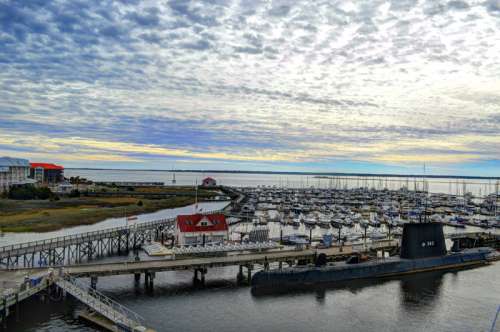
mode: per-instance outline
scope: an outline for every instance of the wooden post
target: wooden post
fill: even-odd
[[[154,284],[155,272],[150,272],[149,282],[149,286],[150,290],[153,290],[154,286]]]
[[[239,271],[237,275],[237,282],[240,283],[242,282],[244,278],[243,271],[243,265],[239,265]]]
[[[247,268],[247,280],[249,285],[251,282],[251,277],[252,279],[251,273],[252,269],[250,265],[248,265]]]

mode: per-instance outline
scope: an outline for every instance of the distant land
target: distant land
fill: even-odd
[[[315,172],[271,171],[260,171],[238,170],[193,170],[177,169],[173,170],[157,169],[122,169],[100,168],[67,168],[65,169],[78,170],[99,170],[122,171],[142,171],[155,172],[200,173],[221,173],[244,174],[254,174],[287,175],[301,175],[324,176],[348,176],[371,177],[383,177],[424,178],[436,178],[459,179],[475,179],[496,180],[500,180],[500,176],[496,177],[474,176],[443,175],[405,174],[392,174],[370,173],[349,173],[327,172]]]

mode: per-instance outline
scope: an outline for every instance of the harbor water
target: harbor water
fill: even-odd
[[[500,302],[500,263],[472,269],[442,273],[432,272],[385,280],[348,282],[327,288],[316,288],[306,291],[262,296],[252,295],[249,287],[236,285],[236,268],[209,269],[205,288],[198,288],[192,285],[192,273],[185,271],[157,273],[153,294],[146,292],[142,284],[136,288],[132,276],[119,276],[100,278],[97,288],[143,316],[150,327],[160,331],[239,331],[243,332],[268,331],[289,331],[293,332],[314,331],[405,331],[412,332],[423,331],[450,332],[489,331],[495,313]],[[59,332],[68,331],[96,331],[74,317],[81,306],[76,300],[68,299],[48,305],[34,298],[22,304],[18,323],[10,316],[6,331],[12,332],[43,331]]]

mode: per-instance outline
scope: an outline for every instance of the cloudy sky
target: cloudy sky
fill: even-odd
[[[220,0],[212,1],[0,0],[0,154],[62,164],[68,167],[223,169],[253,170],[386,172],[409,173],[421,172],[424,162],[429,173],[442,174],[500,175],[500,0],[429,1],[296,1]]]

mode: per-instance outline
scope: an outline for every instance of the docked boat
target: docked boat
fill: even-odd
[[[252,279],[252,289],[257,290],[266,290],[308,287],[323,283],[331,283],[354,279],[378,278],[438,270],[444,270],[479,265],[488,264],[494,253],[491,248],[480,248],[466,249],[460,252],[447,253],[443,231],[443,224],[431,222],[427,223],[420,223],[404,224],[400,255],[396,257],[370,260],[365,262],[360,262],[359,256],[353,256],[344,263],[327,264],[324,254],[319,255],[315,266],[299,266],[281,269],[258,271]]]
[[[309,227],[314,227],[316,225],[317,221],[315,217],[310,215],[308,216],[304,219],[304,224]]]

